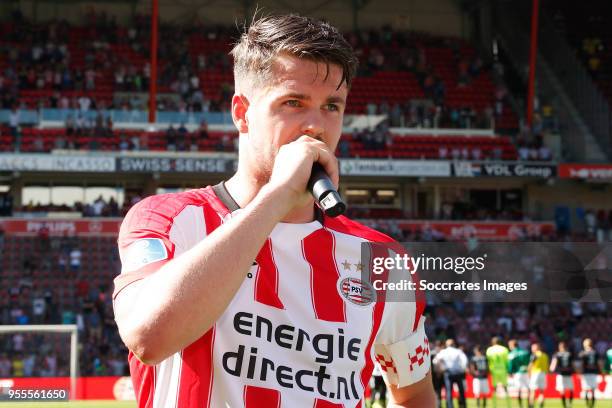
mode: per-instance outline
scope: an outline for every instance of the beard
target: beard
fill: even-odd
[[[269,183],[272,174],[275,158],[275,154],[272,152],[265,149],[255,149],[251,146],[243,146],[248,149],[253,149],[246,158],[243,159],[247,161],[247,166],[250,170],[246,173],[249,174],[255,183],[260,187]]]

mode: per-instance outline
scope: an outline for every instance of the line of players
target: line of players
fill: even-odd
[[[464,373],[469,370],[473,377],[473,391],[478,407],[486,407],[488,396],[490,392],[488,378],[490,373],[494,390],[503,387],[507,407],[511,407],[508,391],[509,378],[513,387],[518,390],[518,404],[522,408],[525,400],[528,408],[532,408],[538,403],[540,408],[544,406],[544,391],[546,387],[546,376],[549,371],[556,374],[556,388],[561,395],[564,408],[572,407],[574,396],[574,390],[572,377],[573,373],[579,373],[581,378],[581,386],[584,391],[586,407],[595,407],[595,391],[597,387],[597,376],[603,372],[612,374],[612,347],[607,351],[604,362],[592,345],[591,339],[587,338],[583,340],[583,349],[578,354],[577,358],[569,351],[564,342],[559,343],[558,350],[552,357],[551,361],[538,343],[532,343],[530,351],[520,348],[517,341],[513,339],[508,342],[508,348],[502,345],[498,336],[491,339],[491,345],[483,354],[481,346],[474,347],[473,355],[469,361],[460,349],[456,348],[453,340],[447,340],[445,349],[433,350],[434,384],[440,402],[442,386],[451,390],[456,383],[459,393],[459,407],[465,407],[465,400],[462,376],[457,374],[458,367],[464,366]],[[493,406],[497,407],[497,392],[493,392]],[[447,397],[447,408],[452,407],[452,400]]]

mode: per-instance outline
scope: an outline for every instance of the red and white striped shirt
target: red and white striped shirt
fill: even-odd
[[[195,407],[322,407],[363,407],[363,395],[376,361],[381,366],[386,382],[404,387],[423,379],[429,370],[429,345],[424,333],[423,302],[386,303],[372,299],[361,279],[361,242],[393,242],[390,238],[344,217],[325,218],[304,224],[278,223],[262,248],[236,295],[214,326],[193,343],[155,366],[144,365],[130,351],[128,359],[139,407]],[[193,247],[232,215],[228,208],[236,209],[232,200],[208,187],[181,193],[152,196],[140,202],[130,210],[121,227],[118,243],[123,267],[120,275],[116,277],[114,297],[126,286],[155,272],[165,263]],[[365,289],[366,296],[347,296],[348,289],[356,286]]]

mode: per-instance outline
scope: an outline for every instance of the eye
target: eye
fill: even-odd
[[[339,106],[335,104],[331,103],[326,105],[326,110],[330,111],[334,111],[335,112],[340,110]]]
[[[292,107],[300,107],[301,105],[300,101],[298,100],[292,99],[294,100],[288,100],[283,103],[286,105]]]

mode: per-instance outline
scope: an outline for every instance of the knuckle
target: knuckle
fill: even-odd
[[[296,140],[303,142],[310,142],[314,140],[309,136],[305,134],[303,134]]]

